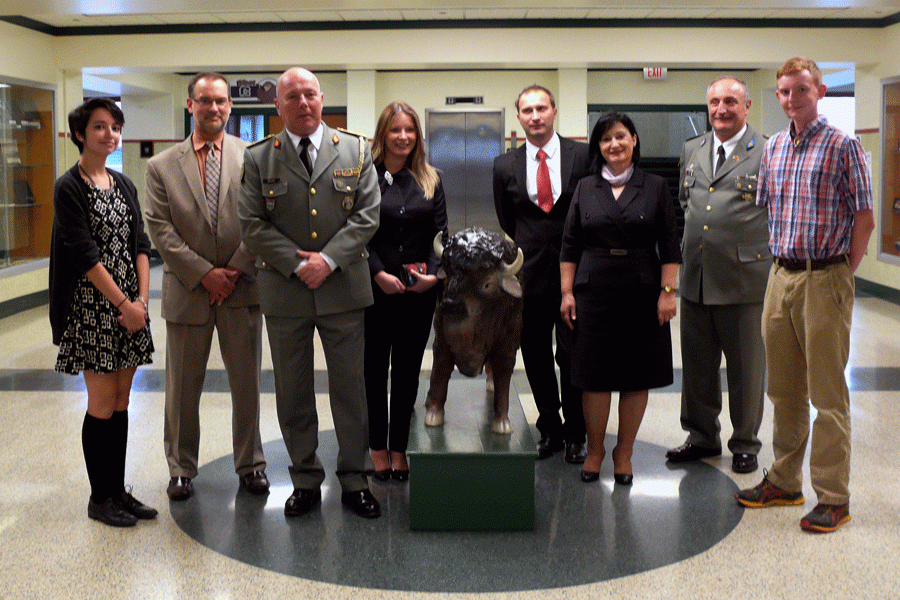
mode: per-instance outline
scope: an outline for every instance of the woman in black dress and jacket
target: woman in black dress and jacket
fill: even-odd
[[[433,241],[437,233],[448,234],[445,198],[439,174],[427,161],[421,126],[416,112],[404,102],[393,102],[384,109],[378,121],[372,151],[381,191],[380,226],[368,245],[370,271],[373,281],[374,304],[366,309],[364,370],[368,405],[370,447],[377,480],[406,480],[410,474],[406,454],[410,420],[417,393],[420,370],[436,304],[438,259],[433,250]],[[388,376],[390,370],[390,409],[388,409]]]
[[[590,140],[590,158],[593,175],[582,179],[575,191],[565,226],[561,256],[562,317],[574,331],[572,384],[583,389],[583,406],[588,436],[588,453],[581,475],[584,482],[597,481],[605,452],[603,443],[608,422],[612,391],[620,391],[618,438],[613,453],[615,482],[627,485],[632,482],[631,454],[648,400],[648,389],[670,385],[673,380],[671,337],[669,323],[676,313],[675,291],[681,254],[673,206],[665,181],[636,167],[641,151],[636,129],[627,114],[607,113],[595,125]]]
[[[88,395],[87,409],[82,426],[82,444],[91,490],[87,516],[111,526],[133,526],[137,519],[153,519],[158,512],[135,499],[124,485],[129,395],[137,366],[152,362],[153,345],[149,327],[148,308],[150,242],[144,230],[136,189],[130,179],[106,168],[106,158],[117,149],[124,120],[121,110],[109,99],[91,99],[72,111],[68,117],[72,139],[82,155],[76,165],[56,181],[54,192],[54,217],[49,271],[50,318],[54,343],[60,346],[55,370],[72,374],[83,372]]]

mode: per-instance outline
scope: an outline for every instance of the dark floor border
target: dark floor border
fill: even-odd
[[[16,314],[49,303],[49,290],[43,290],[1,302],[0,303],[0,319],[15,315]]]
[[[895,289],[887,286],[856,277],[855,280],[857,294],[861,292],[892,303],[900,305],[900,290]]]

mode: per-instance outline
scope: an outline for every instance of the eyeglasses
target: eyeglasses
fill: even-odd
[[[197,103],[204,107],[208,108],[215,104],[216,106],[221,107],[227,106],[231,100],[229,98],[221,97],[217,98],[201,97],[199,98],[193,98],[192,100]]]

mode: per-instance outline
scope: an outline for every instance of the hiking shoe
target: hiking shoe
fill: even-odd
[[[735,498],[739,504],[751,508],[762,508],[774,506],[785,506],[800,505],[804,504],[805,499],[801,492],[790,492],[776,486],[769,481],[767,477],[767,471],[764,471],[764,477],[761,483],[752,488],[745,489],[735,493]]]
[[[833,532],[843,524],[851,520],[849,512],[849,504],[838,505],[824,504],[818,504],[815,508],[801,519],[800,524],[801,528],[808,531],[822,533]]]

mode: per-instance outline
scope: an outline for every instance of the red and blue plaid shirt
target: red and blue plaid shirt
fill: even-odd
[[[757,205],[768,206],[770,234],[769,247],[774,256],[786,259],[805,260],[824,259],[849,252],[854,212],[873,208],[871,183],[863,149],[858,141],[828,124],[826,118],[821,115],[798,134],[792,124],[768,140],[764,149],[759,173]]]

